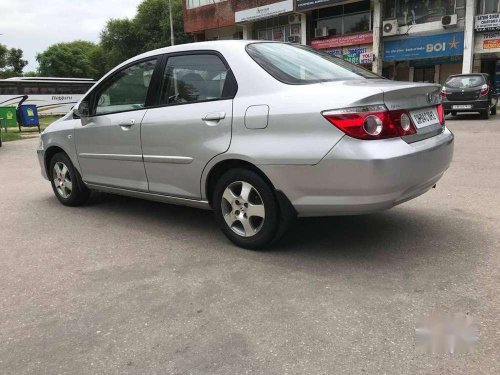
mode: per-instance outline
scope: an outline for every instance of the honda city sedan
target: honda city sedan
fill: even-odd
[[[44,131],[37,151],[43,176],[50,181],[56,197],[63,205],[76,206],[84,204],[93,190],[212,210],[225,235],[238,246],[253,249],[266,247],[278,239],[294,217],[365,214],[387,209],[421,195],[433,187],[450,165],[453,152],[453,134],[446,128],[439,85],[391,81],[342,60],[306,47],[276,42],[254,41],[215,41],[181,45],[155,50],[130,59],[108,73],[88,91],[72,112],[51,125]]]

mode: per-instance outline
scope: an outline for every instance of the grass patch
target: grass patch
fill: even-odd
[[[2,140],[5,142],[18,140],[23,139],[19,132],[19,127],[7,127],[7,134],[3,128],[1,129],[2,133]],[[58,119],[63,116],[40,116],[40,126],[41,132],[52,123]],[[22,134],[28,134],[33,133],[38,134],[38,127],[24,128],[23,126],[22,130]]]
[[[21,135],[18,134],[20,133],[6,133],[2,131],[2,141],[5,142],[18,140],[22,139]]]

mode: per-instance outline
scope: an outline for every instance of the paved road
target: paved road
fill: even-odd
[[[78,209],[62,207],[53,196],[49,184],[40,177],[35,154],[35,139],[8,143],[0,151],[0,374],[86,374],[90,373],[179,374],[500,374],[500,347],[500,118],[483,121],[472,115],[447,122],[457,137],[453,165],[436,188],[420,198],[386,212],[369,216],[302,220],[275,250],[261,253],[241,250],[231,245],[218,230],[209,212],[107,195],[95,196],[90,205]],[[416,320],[434,309],[473,313],[482,333],[473,353],[455,356],[416,353],[413,336]]]

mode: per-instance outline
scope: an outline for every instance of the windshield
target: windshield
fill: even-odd
[[[261,67],[278,80],[288,84],[306,84],[331,81],[360,79],[365,78],[381,78],[381,77],[365,69],[340,59],[318,51],[308,47],[291,45],[282,43],[264,43],[249,44],[246,48],[249,54]]]
[[[445,82],[445,86],[452,88],[458,88],[462,89],[480,86],[484,84],[483,76],[477,75],[467,75],[463,76],[459,76],[451,77]]]

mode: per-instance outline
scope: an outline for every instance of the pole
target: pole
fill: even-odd
[[[168,0],[169,8],[170,29],[170,33],[171,45],[172,46],[175,44],[174,37],[173,18],[172,13],[171,0]]]

